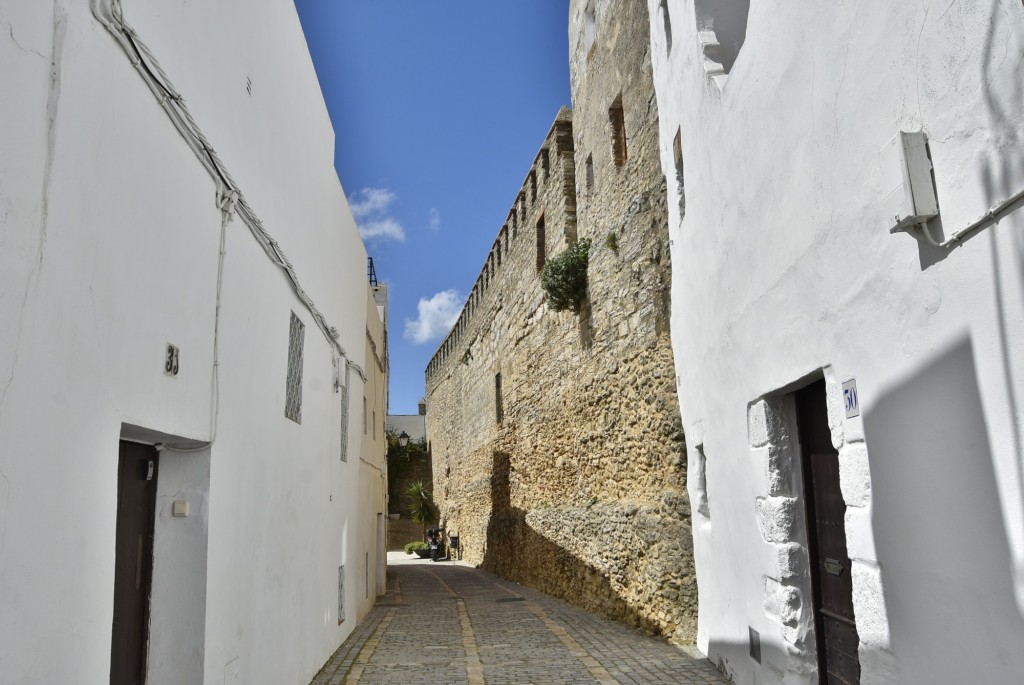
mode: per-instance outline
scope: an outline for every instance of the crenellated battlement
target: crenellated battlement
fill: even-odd
[[[575,154],[571,110],[564,106],[558,113],[523,182],[508,213],[505,223],[500,227],[457,321],[432,357],[426,369],[428,390],[432,384],[432,377],[452,363],[464,363],[472,353],[476,316],[480,309],[487,311],[510,295],[511,291],[493,292],[498,282],[510,287],[518,279],[537,281],[539,255],[548,256],[555,253],[550,247],[562,249],[576,240]]]

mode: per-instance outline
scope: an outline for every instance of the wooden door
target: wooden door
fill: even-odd
[[[149,629],[150,594],[152,574],[154,520],[157,489],[158,452],[152,447],[121,441],[120,446],[118,486],[114,594],[110,681],[111,685],[144,685],[146,678],[146,657]]]
[[[859,647],[852,597],[852,584],[845,532],[845,505],[840,488],[838,453],[832,445],[828,422],[824,380],[796,392],[797,417],[802,454],[817,645],[819,682],[824,685],[858,685],[860,680]]]

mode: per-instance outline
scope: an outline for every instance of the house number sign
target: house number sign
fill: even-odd
[[[845,414],[846,418],[853,418],[860,415],[859,398],[855,379],[851,379],[843,382],[843,397],[845,409]]]
[[[176,346],[168,343],[166,349],[164,365],[164,373],[169,376],[173,377],[177,376],[179,369],[179,348]]]

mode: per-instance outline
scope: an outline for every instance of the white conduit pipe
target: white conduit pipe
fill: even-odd
[[[288,277],[295,293],[310,313],[321,332],[350,368],[355,369],[365,384],[367,378],[362,368],[348,359],[347,353],[338,341],[339,333],[337,328],[330,325],[310,297],[301,286],[294,268],[275,239],[264,228],[262,222],[251,208],[238,186],[198,126],[184,102],[184,98],[177,91],[155,57],[133,28],[125,22],[120,0],[110,0],[109,9],[106,8],[106,0],[90,0],[93,16],[113,35],[184,139],[218,186],[218,198],[236,194],[234,208],[273,263],[283,269]]]
[[[1011,208],[1019,202],[1024,201],[1024,189],[1022,189],[1001,203],[992,207],[981,217],[971,224],[955,233],[947,239],[941,242],[936,241],[932,235],[926,223],[922,222],[919,226],[927,241],[935,247],[944,248],[960,242],[970,234],[989,223],[996,222]]]

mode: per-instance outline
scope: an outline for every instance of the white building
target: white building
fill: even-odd
[[[817,0],[648,0],[664,172],[669,180],[673,274],[673,344],[687,441],[700,607],[698,647],[741,684],[842,682],[940,684],[1021,682],[1024,669],[1024,212],[1019,201],[1024,184],[1024,7],[1019,0],[824,3]],[[597,0],[598,13],[615,2]]]
[[[333,133],[292,0],[193,2],[0,1],[0,306],[0,678],[5,684],[137,682],[183,685],[307,683],[363,616],[383,587],[385,489],[383,419],[367,427],[366,412],[386,415],[384,323],[366,278],[367,256],[332,165]]]

